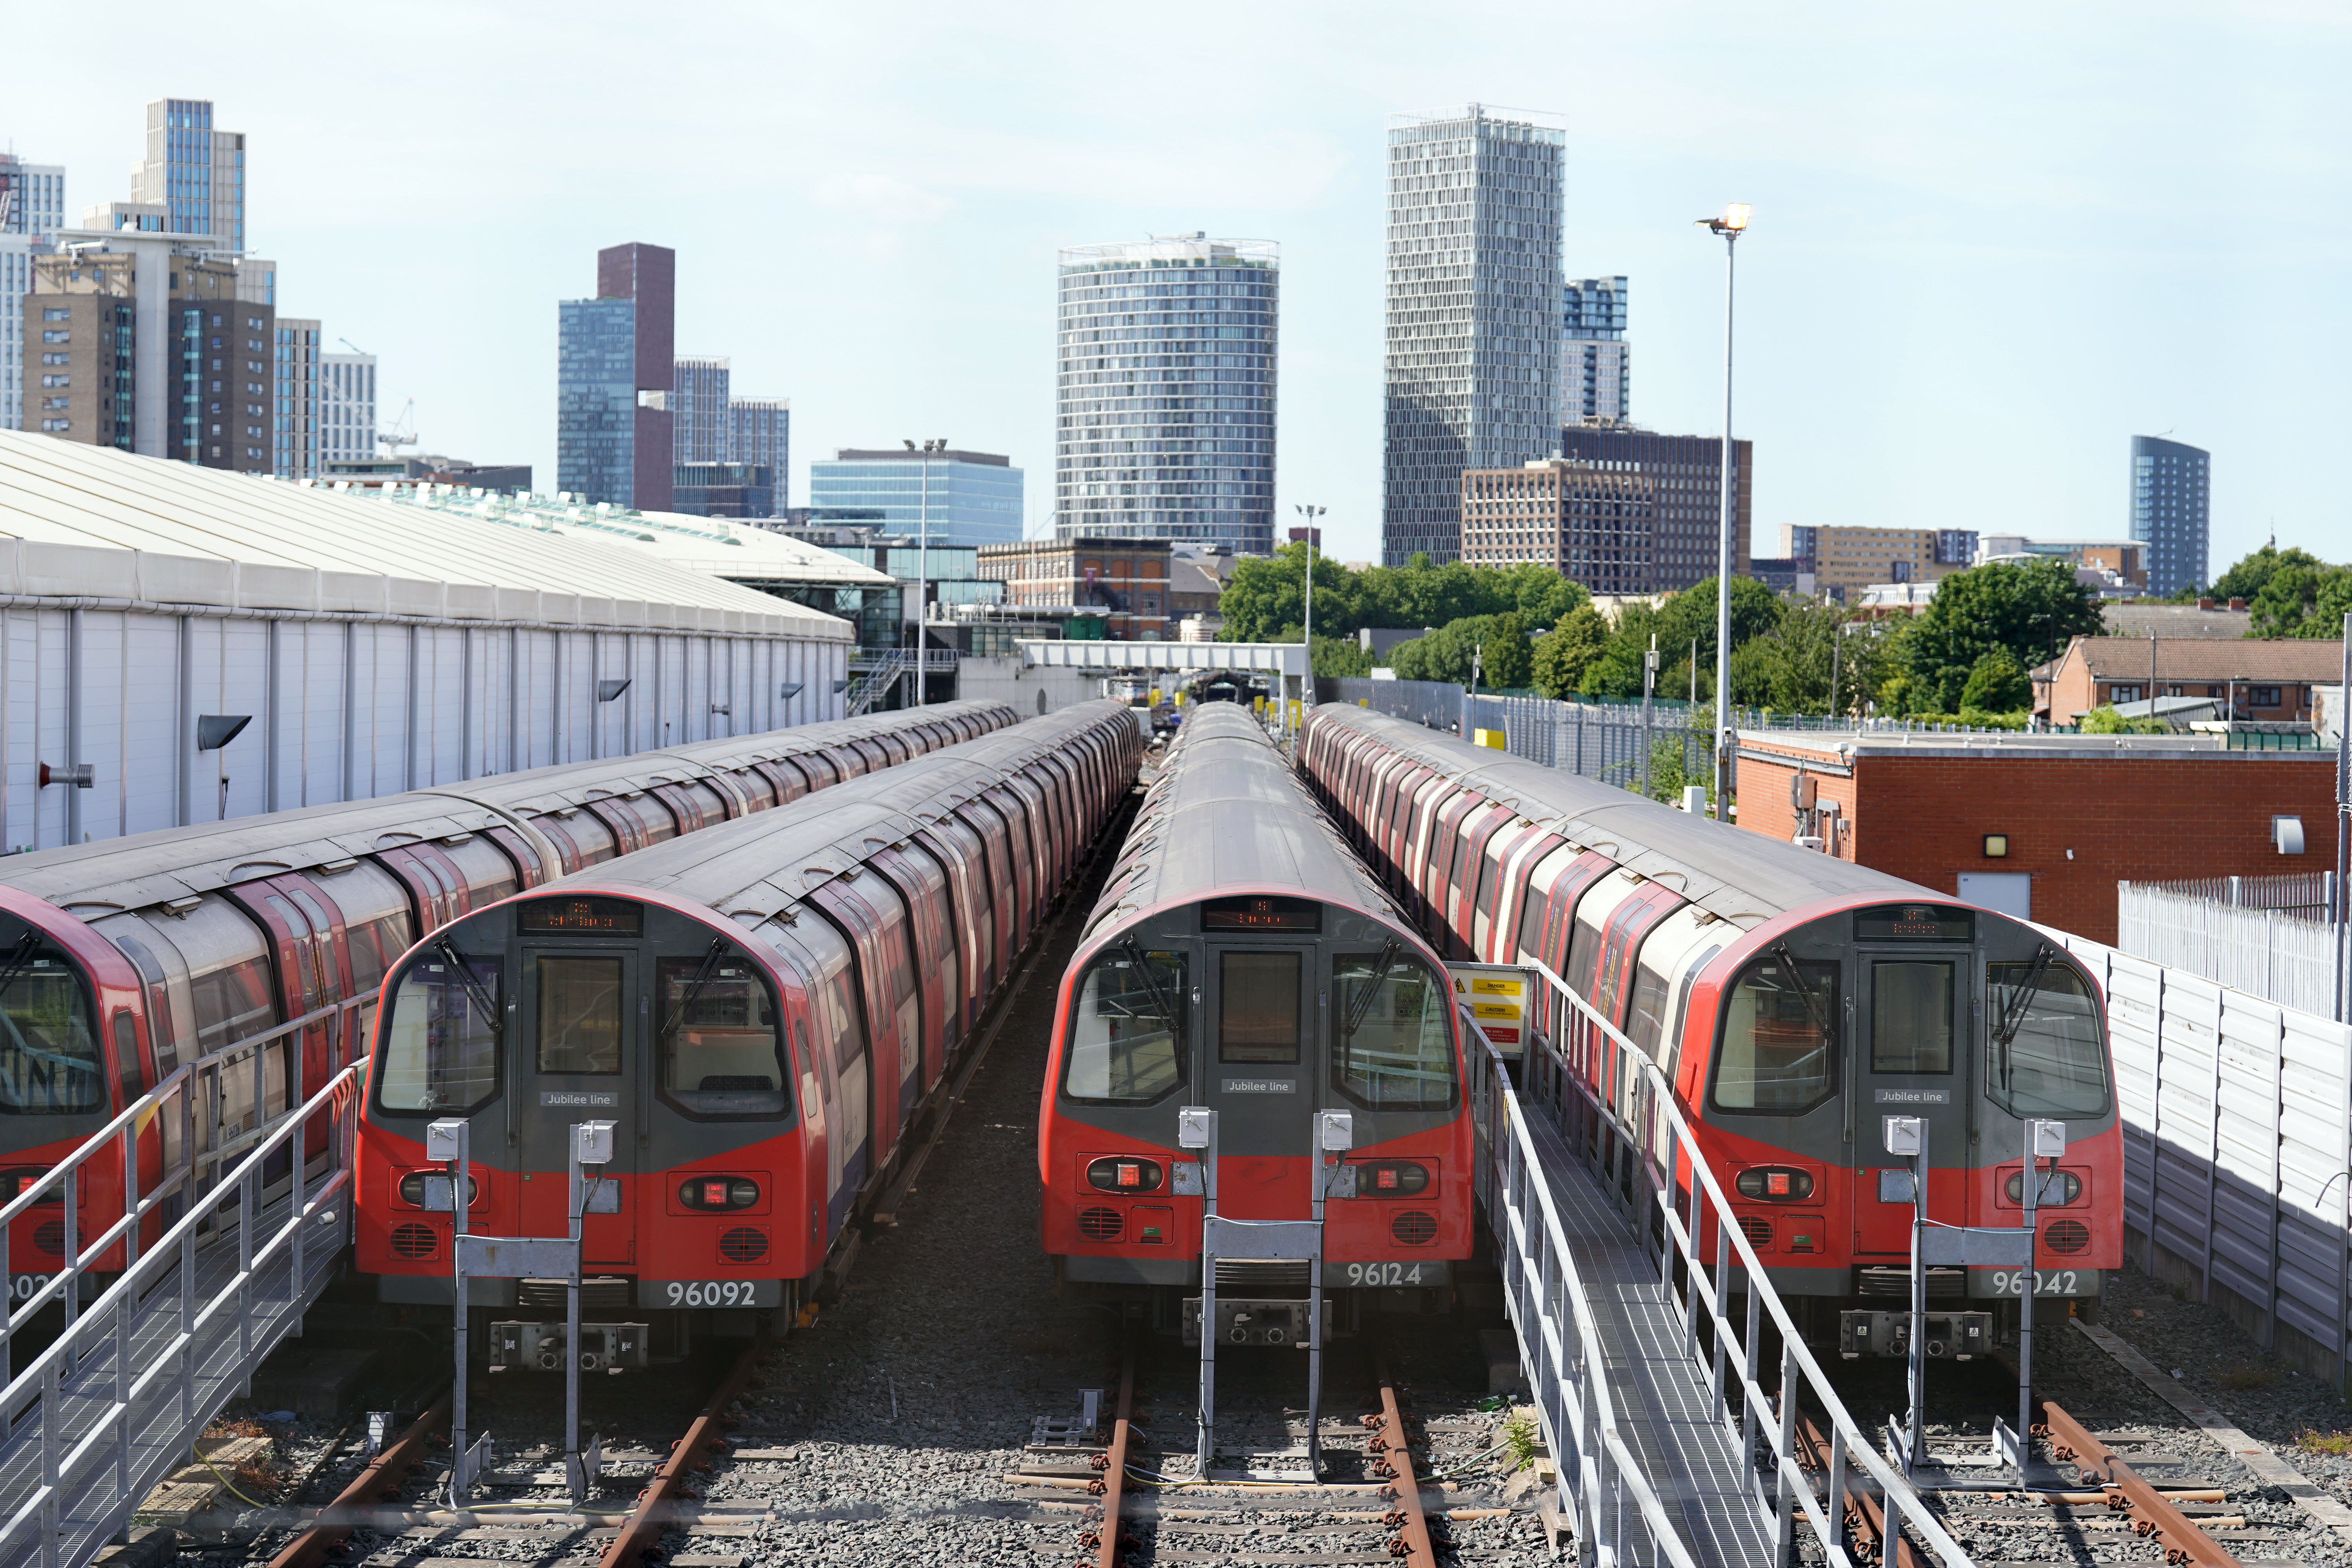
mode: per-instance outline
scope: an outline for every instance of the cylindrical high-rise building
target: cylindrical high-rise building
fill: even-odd
[[[1268,241],[1213,239],[1198,233],[1142,242],[1065,248],[1059,255],[1055,526],[1057,537],[1150,538],[1226,544],[1240,553],[1272,552],[1279,273],[1278,247]]]

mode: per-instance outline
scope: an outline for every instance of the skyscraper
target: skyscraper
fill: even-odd
[[[24,299],[32,287],[32,258],[51,249],[63,225],[64,172],[60,166],[29,164],[11,153],[0,153],[0,428],[24,429],[25,396],[39,382],[38,373],[27,373],[34,358],[28,356],[24,331]]]
[[[163,205],[170,233],[213,236],[217,249],[242,251],[247,247],[246,206],[246,139],[244,134],[213,128],[214,105],[210,100],[166,99],[147,104],[146,160],[132,172],[132,202]]]
[[[931,544],[967,547],[1017,542],[1022,538],[1025,474],[1002,455],[947,448],[943,446],[924,449],[836,449],[835,460],[811,463],[811,508],[838,514],[845,511],[867,511],[888,532],[912,538],[927,535]]]
[[[372,353],[357,353],[321,354],[320,464],[370,459],[375,455],[377,410],[376,358]]]
[[[730,361],[722,358],[682,358],[675,361],[669,409],[674,422],[673,447],[675,464],[719,463],[730,461]]]
[[[1627,278],[1570,280],[1563,288],[1561,363],[1561,421],[1571,426],[1587,419],[1623,420],[1630,417],[1628,396],[1630,345],[1623,342],[1627,322]]]
[[[2147,545],[2147,593],[2158,596],[2208,584],[2210,454],[2202,449],[2155,437],[2134,436],[2131,445],[2132,472],[2130,538]]]
[[[559,341],[558,488],[588,500],[650,510],[671,510],[674,461],[673,417],[667,409],[674,371],[675,251],[634,242],[599,251],[597,297],[561,302]]]
[[[278,478],[295,479],[316,478],[320,472],[320,321],[278,316],[276,321],[272,418],[272,470]]]
[[[1499,112],[1474,104],[1437,113],[1391,116],[1388,136],[1387,330],[1382,553],[1385,563],[1401,565],[1418,551],[1443,563],[1459,556],[1464,471],[1508,468],[1551,454],[1559,428],[1563,129],[1554,116]]]
[[[730,401],[729,461],[735,463],[770,468],[779,510],[783,510],[789,465],[790,400],[786,399],[739,399]]]
[[[1213,239],[1198,232],[1141,242],[1068,247],[1059,252],[1055,521],[1057,537],[1188,540],[1221,542],[1244,554],[1272,551],[1279,288],[1279,247],[1268,241]]]

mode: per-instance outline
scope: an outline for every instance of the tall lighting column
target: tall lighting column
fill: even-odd
[[[1325,507],[1299,504],[1294,509],[1306,519],[1307,563],[1304,594],[1304,642],[1307,666],[1302,688],[1302,708],[1312,705],[1314,674],[1312,667],[1312,574],[1316,552],[1317,520],[1328,510]]]
[[[1733,316],[1736,241],[1748,226],[1751,208],[1748,204],[1729,203],[1720,216],[1696,221],[1727,240],[1725,342],[1724,347],[1724,426],[1720,470],[1719,567],[1717,580],[1717,645],[1716,661],[1716,731],[1713,774],[1717,821],[1729,821],[1730,691],[1730,584],[1736,557],[1734,547],[1735,504],[1734,447],[1732,433],[1733,356]]]

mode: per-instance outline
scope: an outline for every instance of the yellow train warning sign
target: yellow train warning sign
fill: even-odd
[[[1517,1056],[1524,1049],[1529,1003],[1534,994],[1531,973],[1517,967],[1474,963],[1449,963],[1448,968],[1455,1004],[1466,1010],[1475,1027],[1504,1056]]]

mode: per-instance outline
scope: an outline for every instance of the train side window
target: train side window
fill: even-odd
[[[1788,961],[1770,956],[1750,963],[1742,973],[1726,1006],[1711,1101],[1716,1110],[1738,1114],[1799,1115],[1830,1100],[1836,1088],[1836,1022],[1838,1018],[1838,964],[1828,962],[1798,962],[1793,974]]]
[[[698,956],[660,959],[656,1005],[661,1024],[660,1072],[663,1093],[683,1110],[700,1117],[778,1118],[791,1108],[784,1042],[772,994],[747,960],[728,955],[712,963]]]
[[[1184,956],[1174,952],[1140,953],[1132,949],[1099,956],[1088,969],[1074,1011],[1065,1068],[1064,1091],[1070,1099],[1103,1101],[1147,1102],[1162,1097],[1185,1082],[1188,1057],[1186,1023],[1189,991]]]
[[[140,975],[158,1074],[167,1076],[178,1067],[176,1045],[179,1026],[165,970],[145,942],[122,929],[138,917],[121,917],[100,931],[130,960]]]
[[[2038,978],[2032,963],[1998,963],[1988,964],[1991,1049],[1987,1089],[1994,1101],[2014,1116],[2086,1120],[2105,1117],[2109,1106],[2106,1053],[2101,1037],[2098,1011],[2087,983],[2071,965],[2054,961],[2043,965]]]
[[[1898,1074],[1946,1074],[1952,1070],[1953,1009],[1956,964],[1944,960],[1878,960],[1872,962],[1872,1071]]]
[[[1456,1077],[1446,1014],[1447,992],[1418,961],[1366,953],[1340,955],[1334,960],[1338,1012],[1333,1050],[1333,1079],[1349,1098],[1372,1109],[1445,1110],[1454,1104]]]
[[[1220,955],[1218,1060],[1229,1064],[1294,1064],[1300,1059],[1300,1000],[1301,955],[1297,952],[1228,951]]]
[[[104,1065],[86,992],[69,961],[44,948],[29,931],[0,962],[0,1115],[80,1114],[102,1110],[108,1098]]]
[[[1674,1009],[1667,1021],[1668,1026],[1664,1041],[1664,1054],[1658,1058],[1659,1064],[1670,1081],[1677,1081],[1682,1037],[1689,1026],[1691,996],[1698,976],[1721,950],[1720,945],[1710,945],[1687,963],[1677,988]]]
[[[537,956],[537,1071],[548,1075],[614,1075],[621,1070],[623,1019],[622,963],[620,957],[541,954]]]
[[[121,1104],[127,1107],[144,1092],[145,1079],[141,1061],[133,1018],[129,1009],[117,1009],[111,1017],[117,1066],[121,1091]]]
[[[1549,894],[1530,885],[1525,894],[1517,939],[1517,951],[1545,959],[1541,938],[1549,902]]]
[[[377,990],[393,965],[415,940],[413,916],[407,893],[395,879],[364,858],[347,869],[335,874],[331,887],[345,924],[347,951],[356,995],[368,996]]]
[[[1660,1060],[1660,1044],[1664,1036],[1665,1012],[1671,991],[1669,981],[1644,962],[1637,962],[1632,1007],[1626,1025],[1626,1036],[1654,1062]]]
[[[497,1014],[502,986],[503,964],[498,958],[467,956],[464,961],[470,974],[462,973],[443,956],[435,953],[412,963],[394,992],[391,1023],[383,1033],[376,1075],[377,1105],[391,1112],[439,1113],[471,1111],[490,1099],[498,1085]]]
[[[198,1058],[272,1028],[278,1022],[267,942],[257,926],[226,904],[208,897],[205,902],[178,918],[171,933],[188,963]]]

